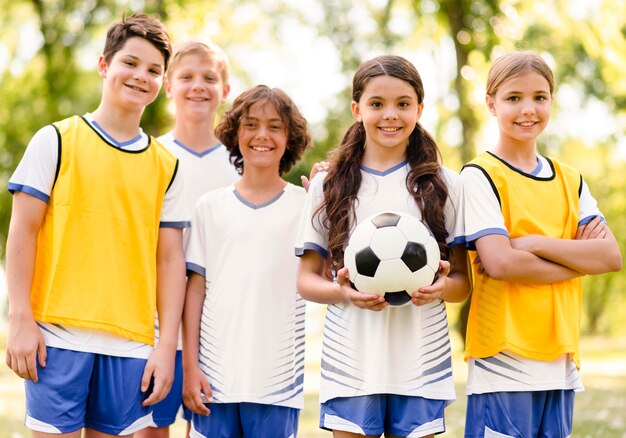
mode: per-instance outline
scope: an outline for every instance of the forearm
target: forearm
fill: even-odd
[[[16,318],[33,319],[32,309],[30,299],[37,249],[37,239],[47,206],[44,202],[27,194],[17,192],[14,196],[13,204],[6,246],[6,272],[9,306],[9,320]]]
[[[157,309],[159,321],[159,346],[175,349],[178,342],[178,333],[180,326],[185,294],[185,264],[182,249],[182,231],[171,229],[165,232],[169,235],[164,236],[162,231],[159,238],[159,248],[157,254]]]
[[[503,261],[493,276],[488,270],[488,275],[501,280],[517,283],[540,284],[546,284],[569,280],[575,278],[580,277],[582,273],[557,263],[552,262],[541,258],[529,252],[517,250],[512,250],[511,254],[502,255]]]
[[[333,282],[325,278],[323,270],[325,262],[322,256],[314,252],[309,251],[302,256],[300,262],[297,281],[297,289],[301,296],[306,300],[323,304],[334,304],[343,301],[343,297],[341,293],[339,284]]]
[[[446,280],[446,285],[443,293],[442,294],[442,299],[447,302],[461,302],[465,300],[471,291],[471,282],[468,273],[468,261],[466,251],[461,245],[457,245],[452,250],[452,266],[451,271]]]
[[[30,299],[30,293],[34,270],[34,262],[36,254],[36,236],[32,236],[22,230],[15,230],[12,226],[7,239],[6,270],[8,301],[9,305],[8,312],[9,320],[16,318],[25,318],[32,319],[33,317]]]
[[[550,261],[567,267],[583,274],[598,274],[620,270],[622,262],[619,246],[609,230],[606,238],[600,238],[581,240],[552,238],[545,236],[532,236],[531,245],[527,250],[537,256]]]
[[[199,352],[200,327],[204,301],[205,297],[205,278],[197,274],[191,274],[188,280],[182,319],[183,343],[183,367],[187,368],[190,366],[194,367],[198,365],[199,361],[198,350]]]
[[[534,284],[548,284],[567,280],[581,276],[581,273],[559,264],[541,258],[525,250],[513,248],[508,237],[500,235],[489,235],[476,240],[476,247],[478,254],[478,258],[474,260],[474,264],[478,264],[479,274],[483,270],[486,275],[497,280],[519,283]]]

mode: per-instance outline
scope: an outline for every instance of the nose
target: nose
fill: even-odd
[[[266,125],[262,123],[260,123],[256,131],[256,137],[258,138],[262,138],[264,139],[268,137],[267,133],[268,131],[268,129]]]
[[[535,113],[535,106],[533,101],[528,100],[526,101],[525,101],[523,106],[522,109],[522,113],[525,115],[531,115]]]
[[[147,81],[146,77],[147,79],[148,72],[145,71],[140,69],[135,69],[134,78],[139,81],[145,82]]]
[[[194,80],[192,84],[192,89],[198,90],[196,89],[202,89],[204,84],[203,80],[199,79],[200,80]]]
[[[395,120],[398,118],[396,110],[392,107],[388,107],[385,112],[383,116],[384,119],[387,120]]]

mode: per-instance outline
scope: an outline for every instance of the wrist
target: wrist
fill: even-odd
[[[29,321],[34,321],[34,317],[30,305],[16,308],[9,309],[7,317],[9,322],[16,322],[20,321],[22,322]]]

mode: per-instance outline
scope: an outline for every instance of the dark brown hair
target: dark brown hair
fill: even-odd
[[[103,54],[108,64],[116,53],[121,50],[127,40],[133,37],[139,37],[144,39],[151,43],[163,55],[164,61],[164,69],[167,69],[168,64],[172,51],[169,35],[168,35],[162,22],[144,13],[135,13],[128,17],[123,17],[121,21],[113,25],[108,29]]]
[[[343,267],[344,249],[349,237],[352,225],[356,222],[355,206],[361,182],[361,163],[363,158],[366,133],[362,123],[356,121],[347,130],[340,145],[332,154],[330,170],[323,184],[324,199],[314,214],[318,215],[323,211],[323,225],[328,233],[328,248],[333,270]],[[442,256],[447,259],[450,253],[446,241],[448,233],[445,227],[444,205],[448,197],[448,190],[441,171],[441,156],[434,138],[417,122],[415,127],[410,135],[406,151],[406,159],[410,167],[406,180],[406,188],[412,195],[426,223],[438,242]],[[415,91],[420,105],[424,101],[424,90],[420,75],[412,63],[402,57],[386,55],[374,58],[361,64],[353,77],[352,100],[358,103],[370,79],[383,75],[394,77],[406,81]]]
[[[296,105],[285,92],[277,88],[271,88],[265,85],[258,85],[237,96],[230,109],[224,112],[215,131],[217,136],[230,153],[231,160],[241,175],[244,170],[244,163],[238,142],[238,132],[243,117],[247,115],[250,107],[257,103],[268,103],[274,106],[282,121],[285,125],[287,140],[286,150],[280,162],[279,170],[280,176],[288,171],[302,155],[305,150],[311,145],[311,138],[307,121],[301,114]]]

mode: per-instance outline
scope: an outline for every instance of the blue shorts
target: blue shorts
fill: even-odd
[[[176,416],[180,408],[183,408],[182,417],[189,422],[191,419],[191,411],[184,407],[182,400],[183,372],[182,367],[182,351],[178,350],[176,353],[175,364],[175,370],[174,381],[167,397],[153,406],[153,427],[166,427],[172,425],[176,420]]]
[[[481,394],[473,394],[468,397],[468,403],[466,415],[465,438],[497,437],[504,438],[510,437],[521,438],[563,438],[571,435],[572,427],[574,400],[574,390],[553,390],[551,391],[516,392],[500,392]]]
[[[207,405],[211,411],[209,417],[192,413],[192,422],[190,434],[190,438],[238,438],[242,437],[261,438],[296,438],[300,410],[298,409],[280,406],[251,403],[212,403]]]
[[[320,427],[329,430],[344,431],[366,435],[374,435],[379,436],[384,433],[396,436],[422,436],[445,432],[444,415],[445,400],[433,400],[420,397],[389,394],[375,394],[363,396],[333,398],[321,404],[320,415]]]
[[[37,367],[39,381],[25,380],[26,402],[26,426],[32,430],[50,433],[68,433],[85,427],[113,435],[129,435],[152,423],[151,408],[140,406],[148,395],[141,392],[141,381],[146,363],[145,359],[125,358],[47,347],[46,368]]]

